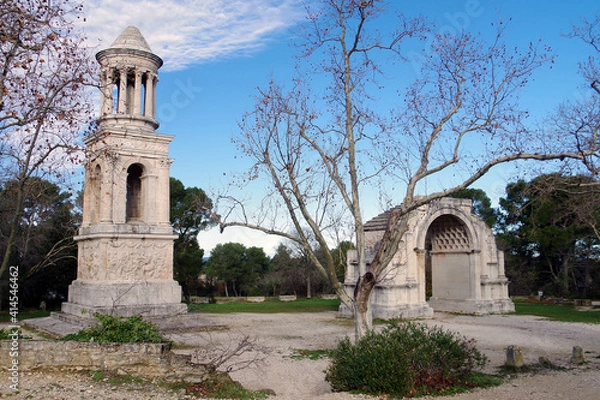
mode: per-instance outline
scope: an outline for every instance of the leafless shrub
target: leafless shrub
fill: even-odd
[[[205,341],[205,345],[197,349],[192,355],[191,361],[195,363],[207,365],[217,371],[233,372],[259,365],[268,357],[270,353],[269,349],[258,343],[257,339],[245,334],[236,335],[232,334],[227,334],[227,340],[221,341],[214,339],[210,333],[200,337]]]

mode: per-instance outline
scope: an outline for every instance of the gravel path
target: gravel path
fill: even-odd
[[[536,317],[518,316],[461,316],[439,313],[427,324],[438,325],[476,339],[478,347],[491,359],[486,372],[493,372],[504,363],[506,346],[513,344],[522,347],[526,364],[534,365],[542,355],[554,364],[567,367],[565,371],[546,371],[520,375],[499,387],[477,391],[452,397],[461,400],[488,399],[559,399],[586,400],[598,398],[600,383],[600,325],[562,323],[547,321]],[[272,389],[276,394],[272,399],[281,400],[317,399],[322,400],[365,399],[369,397],[331,392],[323,374],[328,364],[326,359],[308,360],[294,357],[300,349],[320,350],[334,347],[339,339],[353,333],[352,321],[336,318],[334,312],[291,314],[206,314],[208,320],[230,326],[230,330],[207,333],[171,334],[179,353],[194,352],[196,348],[225,347],[245,336],[257,339],[255,344],[263,351],[246,355],[267,356],[257,366],[230,373],[232,377],[251,389]],[[36,372],[22,375],[20,379],[20,393],[13,393],[8,386],[8,374],[4,370],[0,374],[0,397],[14,399],[187,399],[192,397],[147,384],[112,385],[108,382],[94,382],[86,371],[76,374]],[[587,364],[580,367],[570,367],[569,360],[574,345],[583,347]]]

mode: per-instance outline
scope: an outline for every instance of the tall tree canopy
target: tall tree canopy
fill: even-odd
[[[226,243],[224,244],[219,244],[211,251],[209,260],[207,262],[206,274],[210,277],[222,282],[224,286],[225,293],[228,297],[230,292],[237,297],[243,294],[249,295],[258,284],[258,280],[262,277],[269,271],[270,261],[262,248],[253,247],[247,248],[243,245],[239,243]]]
[[[371,292],[395,254],[402,237],[408,230],[405,215],[420,206],[469,186],[495,166],[514,160],[547,160],[563,158],[582,158],[590,149],[577,149],[572,142],[536,136],[526,125],[527,112],[519,106],[517,95],[535,70],[551,60],[550,49],[540,43],[526,42],[522,51],[504,43],[505,23],[492,24],[494,31],[479,35],[463,30],[436,29],[435,25],[421,17],[390,16],[382,1],[325,0],[307,5],[307,23],[301,26],[297,78],[287,86],[274,82],[259,91],[254,108],[240,122],[239,148],[255,163],[246,181],[264,178],[271,183],[261,204],[263,212],[247,210],[240,199],[221,203],[222,226],[244,226],[289,238],[303,246],[319,270],[329,278],[342,301],[354,309],[356,337],[363,336],[372,325],[370,302]],[[319,248],[328,248],[340,221],[351,221],[360,277],[353,295],[346,292],[336,273],[336,264],[330,254],[323,260],[318,259],[312,240],[316,240]],[[394,209],[382,239],[368,261],[363,225],[364,204],[376,201],[375,192],[401,206]],[[380,17],[395,18],[396,26],[386,31],[387,24],[377,24]],[[387,77],[416,76],[413,82],[407,84],[401,79]],[[390,93],[399,93],[387,106],[380,98],[390,98]],[[439,188],[424,190],[432,182],[444,182]]]
[[[43,179],[30,178],[23,188],[23,210],[10,254],[10,264],[20,266],[20,279],[22,284],[23,300],[27,305],[37,306],[48,289],[59,290],[66,294],[66,287],[75,276],[77,257],[77,247],[73,239],[80,222],[80,216],[70,194],[60,189],[58,185]],[[17,199],[19,182],[10,181],[0,185],[0,250],[6,252],[9,237],[6,233],[10,232],[13,221],[15,203]]]
[[[189,304],[191,300],[190,285],[198,280],[204,265],[204,250],[199,247],[197,236],[199,232],[215,224],[215,220],[212,214],[212,201],[201,188],[193,187],[186,188],[182,182],[175,178],[170,177],[170,218],[174,231],[178,236],[174,245],[174,277],[181,285],[185,299]]]
[[[83,45],[83,36],[73,28],[73,20],[82,17],[82,6],[67,0],[3,0],[0,4],[0,165],[2,169],[1,179],[14,182],[15,198],[11,224],[4,233],[8,238],[0,270],[0,278],[8,267],[25,205],[25,192],[28,180],[38,177],[49,179],[60,177],[70,172],[70,166],[78,162],[83,153],[79,145],[80,139],[93,118],[93,102],[89,100],[90,91],[86,90],[86,85],[96,85],[96,65],[88,51]]]
[[[588,44],[591,52],[588,58],[579,62],[580,71],[585,83],[584,90],[580,91],[578,99],[564,102],[551,119],[556,123],[551,127],[560,132],[562,137],[566,132],[583,155],[584,165],[593,176],[597,176],[600,172],[600,48],[600,15],[597,15],[590,20],[584,19],[582,23],[573,27],[571,37],[578,38]],[[596,150],[589,153],[589,149]]]
[[[172,177],[170,179],[170,219],[176,233],[182,238],[195,238],[199,232],[217,224],[212,210],[213,206],[213,202],[202,189],[195,187],[185,187],[181,181]]]
[[[516,284],[532,291],[539,289],[558,295],[568,296],[581,290],[590,289],[593,275],[600,276],[600,239],[595,232],[600,223],[600,184],[587,176],[564,176],[557,173],[538,176],[530,181],[520,180],[508,185],[506,189],[506,197],[500,199],[500,208],[499,237],[504,243],[510,257],[507,257],[507,274],[518,277]]]

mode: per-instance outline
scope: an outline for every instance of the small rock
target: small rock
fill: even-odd
[[[520,347],[512,345],[507,347],[506,354],[506,361],[505,365],[509,367],[520,368],[524,366],[523,355]]]
[[[576,365],[580,365],[584,363],[584,359],[583,352],[582,348],[578,346],[574,346],[572,350],[571,364]]]

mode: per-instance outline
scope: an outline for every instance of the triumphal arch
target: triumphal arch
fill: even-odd
[[[403,318],[432,317],[434,311],[441,311],[474,314],[505,313],[514,311],[514,305],[508,295],[508,280],[504,273],[504,253],[498,249],[491,229],[479,218],[471,212],[471,200],[442,198],[421,207],[407,215],[409,230],[405,234],[394,258],[374,289],[372,296],[373,317],[386,319]],[[364,224],[367,247],[367,263],[373,256],[375,247],[383,235],[390,213],[385,212]],[[345,282],[346,290],[351,296],[359,274],[355,251],[350,251]],[[352,311],[341,305],[340,314],[350,316]]]

